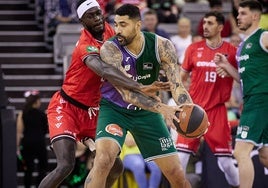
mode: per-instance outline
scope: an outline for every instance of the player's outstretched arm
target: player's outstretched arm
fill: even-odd
[[[164,70],[169,82],[171,83],[170,88],[170,92],[171,90],[172,97],[175,101],[177,105],[180,105],[186,103],[192,103],[192,100],[190,96],[185,87],[184,87],[180,77],[180,72],[178,62],[178,58],[174,46],[170,40],[160,37],[158,37],[158,49],[160,58],[162,62],[162,69]]]
[[[121,65],[122,56],[121,53],[118,53],[118,49],[113,45],[109,44],[111,43],[109,42],[106,43],[105,42],[101,51],[101,58],[97,55],[90,55],[90,56],[86,58],[85,62],[87,66],[91,69],[97,74],[105,79],[106,79],[112,84],[117,87],[121,87],[132,90],[138,91],[150,95],[148,96],[152,96],[154,95],[156,91],[163,90],[167,90],[169,89],[169,85],[168,83],[160,82],[157,81],[152,84],[148,86],[143,85],[133,80],[125,71]],[[117,51],[117,53],[114,52]]]

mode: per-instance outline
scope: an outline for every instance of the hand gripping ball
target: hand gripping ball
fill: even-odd
[[[205,134],[209,125],[207,114],[203,108],[195,104],[183,104],[182,107],[182,111],[178,111],[174,114],[177,116],[180,121],[180,123],[179,123],[174,120],[173,121],[173,122],[177,129],[177,132],[181,135],[188,138],[197,138]]]

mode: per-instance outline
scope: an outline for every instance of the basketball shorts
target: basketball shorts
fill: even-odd
[[[177,153],[172,139],[165,123],[161,114],[155,113],[149,111],[143,110],[129,110],[118,106],[102,98],[100,105],[100,110],[97,128],[96,135],[96,142],[101,139],[107,139],[114,140],[119,145],[120,149],[124,143],[127,131],[131,132],[141,153],[146,161],[148,161],[165,156],[173,155],[177,155]]]
[[[245,97],[244,99],[244,103],[239,126],[238,125],[236,140],[241,140],[245,141],[250,142],[257,146],[261,146],[263,144],[268,144],[268,122],[266,118],[266,117],[268,113],[268,95],[252,95],[254,96]]]
[[[210,125],[207,132],[203,137],[209,146],[211,150],[215,155],[222,156],[230,156],[232,152],[232,145],[231,128],[229,124],[228,125],[227,115],[227,111],[225,105],[219,105],[208,111],[207,112],[208,117],[210,124]],[[176,146],[177,150],[194,154],[198,151],[200,144],[201,138],[187,138],[183,137],[180,135],[178,135]]]
[[[80,141],[85,138],[89,137],[93,139],[95,138],[95,134],[97,121],[98,111],[95,112],[95,116],[89,117],[89,113],[85,110],[77,107],[62,98],[58,90],[53,96],[49,104],[47,112],[49,127],[49,132],[51,143],[57,139],[65,137],[75,140]]]

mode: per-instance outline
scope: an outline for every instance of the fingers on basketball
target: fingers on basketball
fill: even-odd
[[[177,113],[175,115],[179,118],[180,122],[173,121],[173,122],[177,129],[177,132],[181,135],[188,138],[197,138],[205,134],[208,128],[209,124],[207,115],[204,109],[198,105],[194,104],[183,104],[182,107],[182,111],[180,112],[175,112]]]

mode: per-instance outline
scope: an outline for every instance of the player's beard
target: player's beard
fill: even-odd
[[[243,25],[241,25],[238,21],[238,28],[243,31],[249,30],[247,29],[250,28],[252,25],[252,23],[247,23]]]
[[[119,34],[117,35],[116,36],[116,37],[118,41],[121,46],[127,46],[128,45],[133,41],[134,37],[135,36],[131,37],[132,36],[128,37],[125,37]]]

